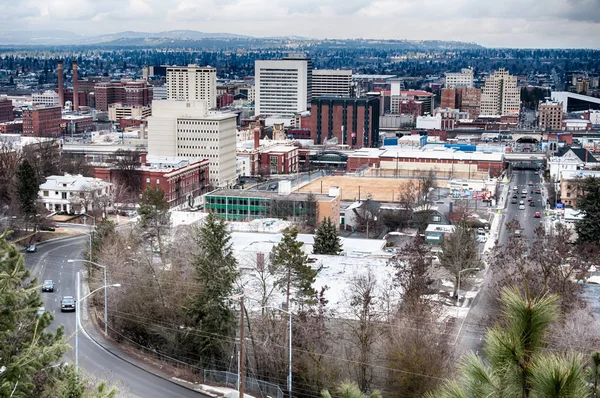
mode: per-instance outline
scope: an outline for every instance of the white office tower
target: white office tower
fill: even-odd
[[[352,70],[327,70],[312,70],[312,97],[315,98],[321,96],[342,96],[347,97],[351,95],[352,75]]]
[[[235,184],[236,176],[236,114],[226,113],[208,112],[205,101],[181,101],[160,100],[153,101],[152,116],[148,118],[148,156],[172,156],[196,158],[200,157],[209,159],[209,173],[210,183],[215,187],[230,187]]]
[[[177,66],[167,67],[166,73],[167,99],[172,100],[180,100],[191,101],[198,100],[207,101],[210,109],[216,108],[216,100],[217,96],[216,83],[216,68],[212,67],[201,67],[195,64],[191,64],[187,66]]]
[[[490,77],[486,78],[481,97],[481,102],[480,115],[493,115],[498,116],[503,115],[518,114],[520,110],[520,92],[517,86],[517,77],[510,74],[501,67],[499,70],[494,72]]]
[[[306,111],[309,102],[308,97],[308,64],[307,60],[257,60],[255,63],[255,115],[271,115],[292,116],[297,113]]]
[[[474,88],[474,72],[472,68],[464,68],[458,73],[446,73],[446,81],[445,88]]]

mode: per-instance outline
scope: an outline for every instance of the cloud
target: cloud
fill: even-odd
[[[59,23],[61,29],[88,34],[110,33],[127,30],[154,31],[189,29],[210,32],[226,32],[259,36],[297,35],[318,38],[349,38],[362,37],[398,39],[433,39],[475,42],[488,46],[549,47],[599,47],[597,39],[600,35],[600,0],[452,0],[293,0],[43,0],[22,0],[17,8],[12,0],[0,0],[3,16],[14,21],[15,28],[51,29]]]

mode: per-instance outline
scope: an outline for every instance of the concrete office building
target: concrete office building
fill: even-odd
[[[255,63],[255,115],[271,115],[292,116],[299,112],[303,112],[307,110],[308,92],[308,72],[309,68],[307,60],[257,60]]]
[[[518,114],[520,110],[520,92],[517,86],[517,76],[512,76],[504,68],[501,68],[486,79],[481,96],[481,102],[480,115],[493,116]]]
[[[59,94],[52,90],[48,90],[41,93],[36,93],[32,94],[32,104],[35,105],[60,106],[59,98]]]
[[[461,72],[455,73],[446,73],[446,81],[445,88],[474,88],[474,73],[472,68],[462,68]]]
[[[209,182],[215,187],[229,187],[235,185],[236,175],[236,115],[229,113],[209,113],[205,101],[165,101],[153,101],[152,116],[148,118],[148,156],[170,156],[194,158],[205,158],[209,160]]]
[[[307,66],[307,77],[306,81],[307,93],[307,104],[306,102],[307,109],[309,109],[313,97],[312,90],[313,85],[312,76],[313,66],[312,59],[304,53],[298,52],[300,53],[290,53],[282,59],[287,60],[295,60],[302,61],[306,62]]]
[[[216,108],[217,93],[216,82],[216,68],[208,66],[202,67],[195,64],[191,64],[187,66],[172,66],[167,67],[166,72],[167,99],[172,100],[197,101],[206,101],[210,110]]]
[[[540,102],[538,109],[539,114],[538,119],[538,125],[540,129],[547,130],[560,130],[562,126],[563,114],[563,107],[562,103],[549,101],[544,102]]]
[[[134,118],[143,119],[148,117],[152,115],[152,108],[145,106],[134,106],[130,105],[114,104],[109,107],[108,112],[108,120],[116,122],[124,118]]]
[[[339,96],[348,97],[351,95],[352,77],[352,70],[312,70],[312,95],[314,99],[320,96]]]

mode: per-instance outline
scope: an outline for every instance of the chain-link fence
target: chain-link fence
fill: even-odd
[[[244,377],[244,387],[246,391],[251,392],[260,393],[262,397],[283,398],[284,394],[278,385],[259,380],[251,377]],[[204,370],[204,382],[217,384],[235,388],[237,386],[238,378],[237,373],[228,372],[226,371]]]

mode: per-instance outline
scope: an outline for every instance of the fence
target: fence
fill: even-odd
[[[256,392],[260,393],[262,397],[283,398],[285,393],[277,385],[259,380],[251,377],[244,377],[244,387],[247,392]],[[204,378],[205,382],[219,384],[235,388],[237,386],[238,378],[237,373],[228,372],[226,371],[204,370]]]

